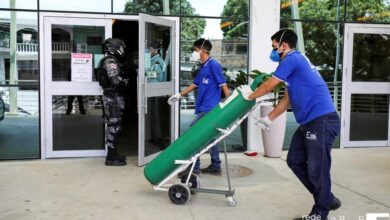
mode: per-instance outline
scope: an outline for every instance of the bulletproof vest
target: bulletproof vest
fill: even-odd
[[[104,89],[110,89],[111,87],[110,80],[108,76],[107,71],[104,67],[104,62],[109,58],[114,59],[117,64],[119,67],[119,63],[118,60],[113,56],[109,55],[100,60],[99,65],[97,70],[97,74],[96,77],[98,81],[100,86]],[[120,70],[121,72],[121,67]]]

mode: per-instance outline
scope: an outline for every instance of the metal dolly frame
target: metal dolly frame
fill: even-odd
[[[252,113],[261,103],[274,101],[276,99],[267,99],[257,102],[248,112],[226,129],[218,128],[216,129],[222,134],[216,139],[210,143],[203,149],[188,160],[175,160],[175,164],[181,165],[177,169],[168,176],[158,184],[153,186],[154,189],[160,191],[168,191],[169,199],[175,204],[184,204],[191,198],[191,194],[194,194],[198,192],[203,193],[208,193],[225,195],[228,201],[228,205],[232,207],[236,206],[237,202],[233,197],[235,192],[231,185],[230,175],[228,167],[228,162],[226,144],[224,140],[224,153],[226,169],[228,188],[227,190],[218,190],[212,189],[200,188],[200,180],[199,176],[193,173],[194,166],[196,161],[200,156],[208,151],[212,147],[217,144],[228,136],[247,118],[250,116],[253,117]],[[177,176],[181,172],[187,169],[191,164],[191,168],[188,174],[181,179],[181,183],[175,184],[166,184],[169,180]]]

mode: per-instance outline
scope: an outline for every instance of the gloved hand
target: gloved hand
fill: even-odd
[[[179,93],[172,95],[168,100],[168,104],[171,105],[180,100],[181,96],[182,97],[180,93]]]
[[[240,90],[243,96],[243,98],[249,101],[251,101],[248,97],[249,95],[253,93],[253,92],[249,85],[242,85],[241,87],[240,85]]]
[[[260,126],[262,130],[270,131],[270,126],[272,123],[272,121],[270,120],[268,116],[265,117],[259,118],[258,118],[255,123],[255,124]]]

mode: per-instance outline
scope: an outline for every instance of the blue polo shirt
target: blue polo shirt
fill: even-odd
[[[215,60],[210,57],[201,65],[199,72],[195,78],[193,82],[198,88],[197,96],[195,102],[195,113],[197,114],[203,112],[208,112],[213,109],[217,105],[218,105],[221,99],[221,88],[226,82],[221,65]]]
[[[336,111],[327,85],[318,71],[306,56],[296,51],[290,51],[280,63],[273,76],[286,84],[292,109],[297,122],[302,125],[307,123],[320,116]]]

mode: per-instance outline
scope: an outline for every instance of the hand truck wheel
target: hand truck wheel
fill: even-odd
[[[191,189],[196,189],[200,188],[200,180],[199,176],[193,173],[192,173],[188,183],[188,187],[190,188],[191,193],[191,194],[195,194],[196,192],[192,190]],[[185,184],[187,180],[188,176],[189,175],[184,175],[181,179],[181,183]]]
[[[235,207],[237,203],[235,199],[233,197],[229,196],[228,198],[227,196],[228,201],[228,205],[231,207]]]
[[[186,203],[189,199],[190,199],[191,195],[189,188],[189,187],[183,184],[174,184],[169,188],[168,193],[170,199],[174,204],[178,204],[178,205]]]

